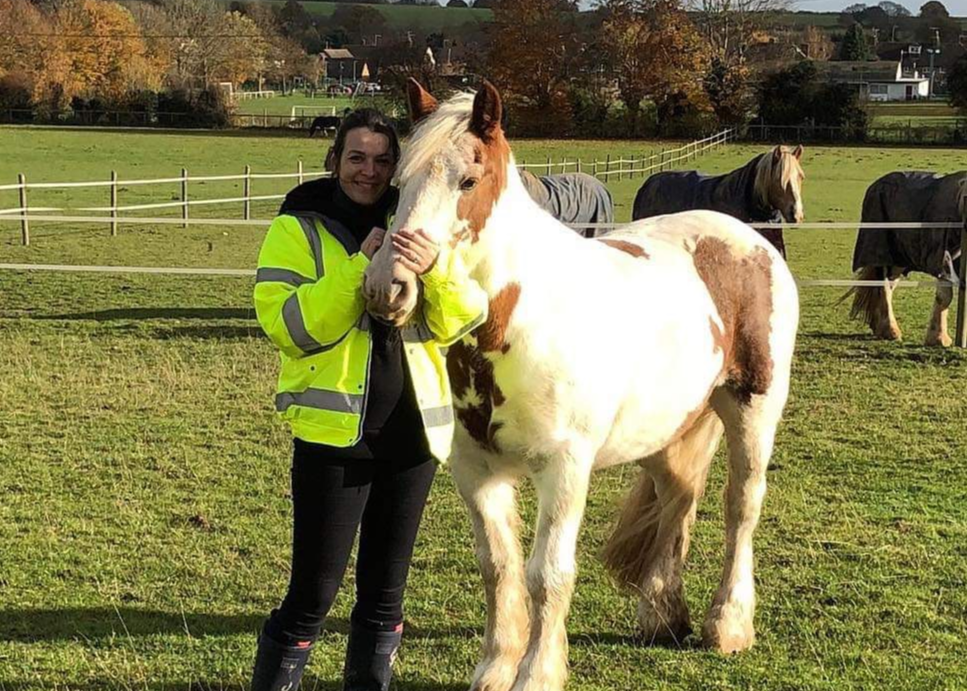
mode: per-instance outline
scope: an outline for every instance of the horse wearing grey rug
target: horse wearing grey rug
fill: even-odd
[[[913,271],[925,273],[940,279],[957,280],[956,263],[961,254],[960,229],[923,228],[872,228],[862,228],[858,234],[853,257],[853,269],[859,280],[894,280]],[[896,171],[883,176],[870,185],[864,197],[861,219],[863,223],[915,222],[920,223],[963,223],[965,211],[965,170],[945,175],[922,171]],[[847,295],[853,295],[851,316],[864,320],[878,339],[900,340],[902,335],[893,311],[892,298],[894,287],[888,283],[883,286],[854,287]],[[940,285],[937,289],[933,312],[925,339],[925,345],[950,345],[952,341],[947,330],[948,310],[953,298],[952,285]]]
[[[633,220],[690,210],[704,209],[722,212],[747,223],[799,223],[803,221],[802,184],[805,176],[800,163],[804,147],[799,146],[794,150],[777,145],[771,152],[759,155],[742,167],[724,175],[711,176],[695,171],[675,171],[658,173],[648,178],[639,190],[634,201]],[[786,254],[781,225],[774,229],[757,229],[785,258]]]
[[[612,197],[606,186],[599,179],[584,173],[566,173],[539,177],[522,170],[520,174],[522,182],[530,197],[541,207],[561,222],[570,226],[583,236],[592,238],[605,232],[593,226],[581,227],[582,224],[609,224],[614,222],[614,209]]]

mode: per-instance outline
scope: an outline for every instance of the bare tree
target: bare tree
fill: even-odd
[[[726,64],[730,64],[740,59],[754,32],[761,28],[766,13],[788,10],[793,3],[789,0],[688,0],[688,7],[694,14],[696,24],[712,50],[713,55]]]

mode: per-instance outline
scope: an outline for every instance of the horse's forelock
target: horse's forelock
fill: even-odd
[[[771,186],[778,183],[783,190],[794,181],[798,182],[798,178],[803,172],[800,162],[793,153],[787,147],[779,146],[780,155],[778,165],[775,160],[774,150],[762,155],[756,168],[755,183],[756,194],[764,201],[768,200]]]
[[[411,137],[399,169],[399,183],[403,184],[429,166],[434,157],[448,144],[467,131],[469,127],[474,95],[471,91],[456,95],[441,104],[437,110],[416,126]]]

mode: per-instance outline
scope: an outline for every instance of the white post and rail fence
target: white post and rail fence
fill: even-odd
[[[285,194],[253,195],[253,181],[272,179],[291,179],[301,183],[307,179],[329,176],[326,171],[306,171],[301,160],[293,173],[255,173],[248,164],[241,175],[190,176],[187,168],[177,177],[157,179],[120,180],[115,170],[111,172],[109,180],[67,183],[28,182],[24,174],[19,174],[16,184],[0,185],[0,192],[17,192],[19,207],[0,209],[0,223],[16,223],[20,224],[22,245],[30,245],[30,222],[104,224],[115,237],[120,225],[242,226],[267,227],[272,219],[252,219],[252,202],[283,199]],[[562,159],[559,163],[548,159],[541,163],[521,163],[519,168],[536,169],[537,174],[551,174],[559,172],[585,172],[607,181],[648,175],[670,169],[733,139],[735,131],[727,130],[707,138],[649,155],[613,158],[609,155],[603,160]],[[957,289],[956,346],[967,347],[967,252],[961,254],[959,280],[891,281],[864,281],[853,279],[820,279],[798,280],[800,287],[833,287],[880,286],[934,288],[940,285],[952,286]],[[170,274],[181,275],[255,276],[254,270],[169,267],[95,266],[27,264],[0,264],[0,270]],[[29,206],[29,190],[107,188],[109,205],[68,208]],[[786,227],[798,230],[834,229],[851,230],[866,227],[882,229],[909,229],[926,228],[961,229],[961,247],[967,250],[967,218],[963,223],[803,223]],[[147,185],[178,185],[180,192],[177,201],[121,205],[118,199],[123,188]],[[215,199],[189,199],[190,183],[241,181],[243,196]],[[198,218],[189,213],[194,206],[240,204],[240,218]],[[180,217],[123,216],[123,212],[157,210],[178,208]]]

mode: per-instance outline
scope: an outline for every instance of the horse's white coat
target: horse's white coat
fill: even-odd
[[[640,462],[644,472],[639,498],[632,497],[625,511],[631,523],[654,523],[647,546],[640,526],[615,532],[621,559],[633,560],[646,550],[652,555],[633,585],[640,595],[639,620],[647,636],[678,635],[689,625],[681,581],[681,565],[709,461],[724,430],[730,441],[730,477],[726,495],[726,565],[703,631],[707,644],[727,652],[752,645],[754,605],[752,537],[765,489],[765,471],[788,390],[791,360],[798,319],[798,297],[793,279],[777,252],[750,227],[721,213],[698,211],[643,220],[607,237],[639,246],[643,257],[576,235],[534,204],[522,186],[511,155],[506,164],[506,181],[476,242],[457,245],[472,276],[493,299],[511,286],[519,286],[519,296],[506,318],[505,347],[482,354],[493,366],[493,385],[500,395],[466,386],[456,404],[458,418],[490,396],[492,445],[481,443],[479,432],[458,424],[452,461],[453,476],[470,512],[489,606],[483,658],[474,675],[473,688],[491,691],[556,691],[565,682],[567,645],[565,622],[576,574],[575,550],[592,470],[619,463]],[[467,230],[458,212],[462,181],[481,173],[473,155],[479,137],[469,130],[471,97],[460,97],[443,105],[414,136],[402,166],[402,195],[395,228],[423,228],[444,246]],[[742,260],[756,256],[768,266],[771,312],[763,316],[766,357],[772,360],[768,387],[743,399],[729,387],[731,349],[720,340],[737,325],[725,322],[696,264],[696,247],[715,238],[728,251],[715,271],[742,272]],[[525,474],[534,481],[540,505],[533,551],[524,569],[517,533],[514,483]],[[384,285],[393,278],[374,269],[367,280]],[[483,97],[498,98],[490,86]]]

